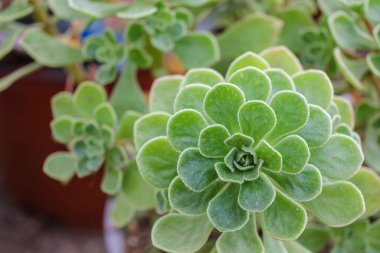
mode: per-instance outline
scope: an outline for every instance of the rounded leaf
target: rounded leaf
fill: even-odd
[[[216,195],[223,185],[222,183],[218,182],[214,182],[208,187],[204,190],[200,192],[196,192],[191,190],[185,185],[180,177],[176,177],[172,182],[169,188],[169,199],[171,207],[172,207],[179,212],[189,215],[198,215],[204,213],[207,209],[210,200]]]
[[[276,68],[284,70],[287,74],[292,75],[298,72],[302,71],[302,66],[300,62],[296,56],[286,47],[282,46],[276,46],[278,47],[273,47],[262,51],[260,55],[268,62],[271,68]]]
[[[310,152],[311,152],[310,163],[314,165],[321,171],[322,175],[330,178],[340,180],[344,180],[349,178],[353,176],[361,166],[364,159],[364,157],[359,145],[351,138],[341,134],[333,134],[330,138],[326,143],[321,146],[311,149]]]
[[[300,94],[296,92],[292,91],[282,91],[274,95],[270,103],[270,105],[275,112],[277,120],[276,126],[272,131],[269,136],[269,140],[274,140],[279,137],[283,135],[294,131],[298,129],[304,125],[307,121],[309,116],[309,108],[306,99]]]
[[[240,107],[245,101],[244,95],[240,89],[234,85],[225,83],[223,84],[219,84],[213,87],[206,95],[204,103],[204,108],[207,115],[217,123],[224,125],[231,133],[239,132],[240,130],[237,113]]]
[[[277,173],[270,173],[269,176],[277,182],[277,183],[286,194],[293,199],[299,201],[310,201],[321,193],[322,189],[322,177],[319,171],[315,166],[311,165],[307,165],[300,173],[293,175],[281,172]]]
[[[188,187],[194,191],[202,191],[208,187],[217,177],[215,170],[215,163],[219,161],[218,159],[204,157],[197,148],[188,148],[182,152],[179,158],[177,170],[179,175],[187,187]]]
[[[206,85],[200,84],[191,84],[182,88],[177,95],[175,100],[174,103],[174,111],[177,112],[184,109],[193,109],[198,111],[204,114],[203,102],[206,95],[210,88]]]
[[[172,213],[162,217],[156,221],[152,229],[152,242],[154,246],[162,250],[175,253],[190,252],[195,252],[201,248],[206,242],[213,228],[206,215],[192,216]]]
[[[211,200],[208,207],[207,212],[209,219],[216,229],[222,232],[229,232],[238,230],[244,226],[248,221],[248,212],[244,210],[239,206],[238,201],[238,197],[240,185],[238,184],[230,184],[222,191]]]
[[[172,147],[167,137],[157,137],[145,143],[140,149],[137,155],[136,159],[140,173],[146,180],[154,186],[158,188],[167,188],[172,180],[177,174],[177,162],[179,157],[179,153]]]
[[[345,123],[348,125],[352,128],[354,128],[355,121],[353,108],[349,101],[346,99],[342,97],[334,97],[333,102],[337,105],[339,112],[340,117],[341,115],[341,122]]]
[[[327,141],[331,134],[332,130],[332,123],[331,119],[329,115],[325,110],[318,106],[314,105],[309,105],[309,116],[308,120],[305,125],[294,133],[298,135],[304,139],[307,143],[309,147],[314,147],[319,146],[323,144]]]
[[[274,201],[264,212],[264,219],[265,227],[268,233],[273,237],[280,240],[292,240],[296,239],[301,235],[305,228],[307,221],[307,215],[305,209],[297,203],[287,197],[281,192],[277,191],[276,196]]]
[[[245,210],[253,212],[261,212],[267,209],[273,202],[275,198],[276,192],[275,188],[265,175],[262,175],[253,181],[247,181],[242,184],[240,189],[238,202],[241,207]]]
[[[275,113],[271,107],[264,102],[260,101],[249,101],[241,106],[238,112],[238,117],[241,130],[242,133],[252,137],[257,144],[273,129],[276,123],[276,118]]]
[[[56,152],[51,154],[46,158],[46,159],[43,166],[43,170],[45,174],[54,179],[63,182],[67,182],[74,176],[77,169],[78,157],[68,152]]]
[[[169,76],[159,78],[155,80],[152,86],[149,98],[149,111],[153,112],[154,111],[160,111],[164,112],[173,113],[174,109],[173,104],[181,83],[184,77],[177,75]]]
[[[134,142],[138,150],[144,143],[145,143],[155,137],[162,136],[166,135],[168,120],[169,122],[170,115],[166,113],[160,112],[155,112],[157,113],[152,113],[145,115],[137,120],[134,126]]]
[[[81,83],[75,92],[74,97],[74,101],[77,106],[88,116],[92,116],[95,108],[106,101],[106,93],[104,89],[99,85],[93,82],[89,81],[86,81]]]
[[[284,71],[281,69],[268,69],[264,71],[270,79],[271,81],[271,85],[272,89],[271,90],[270,97],[271,99],[274,95],[280,91],[285,90],[295,90],[295,86],[293,81],[289,75]]]
[[[198,142],[199,136],[202,130],[207,127],[207,123],[203,117],[198,111],[191,109],[184,109],[172,115],[168,122],[167,130],[167,134],[169,138],[171,143],[176,149],[181,151],[189,147],[198,147]]]
[[[324,72],[317,70],[308,70],[303,72],[298,73],[292,76],[297,92],[298,92],[304,95],[309,103],[321,106],[322,108],[326,109],[330,106],[333,96],[333,87],[331,82],[328,76]]]
[[[260,56],[259,55],[252,52],[248,52],[244,54],[235,59],[230,65],[227,71],[226,78],[227,79],[228,79],[237,71],[243,68],[248,67],[255,67],[262,70],[267,69],[270,67],[268,63]]]
[[[281,154],[282,158],[282,171],[289,173],[298,173],[303,170],[305,166],[309,161],[310,155],[309,149],[306,141],[297,135],[290,135],[281,140],[274,148]]]
[[[267,75],[261,70],[257,68],[253,67],[247,67],[240,69],[235,72],[228,78],[228,82],[237,85],[243,92],[247,101],[252,100],[261,100],[265,101],[267,100],[271,90],[271,81]]]
[[[224,157],[228,153],[231,148],[223,142],[230,136],[228,131],[225,127],[221,125],[216,124],[207,127],[203,129],[200,135],[199,140],[199,149],[201,154],[207,157],[215,157],[213,158]]]
[[[97,106],[94,111],[94,117],[98,124],[102,125],[106,125],[112,127],[114,127],[116,124],[117,120],[117,116],[115,111],[111,105],[111,104],[107,103],[103,103]]]
[[[264,161],[263,166],[264,167],[269,170],[276,171],[280,171],[282,167],[282,159],[281,154],[277,151],[269,144],[265,141],[263,141],[257,148],[255,151],[259,159],[261,159]]]
[[[342,227],[350,224],[360,217],[365,212],[365,204],[362,196],[358,188],[351,183],[347,182],[337,182],[333,183],[325,184],[320,195],[311,201],[302,204],[319,219],[330,227]]]
[[[224,81],[224,79],[222,75],[216,71],[210,68],[195,68],[197,69],[192,69],[187,72],[182,82],[181,83],[181,87],[191,84],[202,84],[210,86],[214,86],[216,84]]]

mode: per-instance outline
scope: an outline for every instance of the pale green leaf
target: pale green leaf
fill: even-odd
[[[167,188],[172,180],[177,174],[177,161],[180,154],[171,146],[167,137],[157,137],[145,143],[140,149],[136,159],[138,166],[140,172],[145,179],[154,186],[158,188]]]
[[[322,189],[322,193],[314,199],[308,202],[304,202],[303,205],[320,220],[329,226],[334,227],[342,227],[350,224],[360,217],[365,212],[365,204],[362,196],[358,188],[351,183],[345,182],[337,182],[333,183],[325,184]]]
[[[271,81],[271,85],[272,89],[271,90],[270,97],[268,98],[272,98],[277,92],[284,90],[295,90],[295,86],[293,81],[289,75],[284,71],[280,69],[269,69],[265,70],[266,75],[267,74]]]
[[[174,75],[170,76],[163,77],[156,79],[152,86],[149,99],[149,111],[153,112],[156,111],[161,111],[170,113],[174,113],[174,108],[173,104],[178,92],[180,84],[184,77],[178,75]]]
[[[223,76],[221,74],[214,70],[209,68],[196,68],[188,71],[185,76],[181,84],[182,87],[186,85],[193,84],[203,84],[211,86],[213,86],[218,83],[223,82],[224,80]]]
[[[125,3],[109,2],[102,1],[86,0],[69,0],[69,6],[75,10],[82,13],[94,18],[98,18],[99,19],[114,15],[115,14],[120,11],[125,10],[128,6],[129,5]]]
[[[202,131],[199,138],[199,142],[198,146],[201,154],[207,157],[212,157],[216,158],[219,157],[223,157],[227,154],[230,149],[224,142],[230,135],[229,135],[228,131],[224,126],[216,124],[217,125],[212,125],[205,128]]]
[[[119,190],[121,186],[123,177],[123,174],[121,170],[115,167],[106,167],[105,170],[101,184],[101,188],[103,192],[109,195],[113,195],[117,193]]]
[[[0,11],[0,23],[12,22],[13,21],[28,15],[32,13],[34,8],[31,6],[28,0],[13,0],[9,3],[11,4],[6,8]]]
[[[53,120],[50,125],[52,133],[54,139],[60,143],[66,144],[67,143],[74,138],[75,134],[74,133],[74,126],[75,122],[74,118],[71,117],[66,115],[63,115]]]
[[[192,109],[196,110],[204,115],[205,115],[203,107],[203,102],[206,95],[210,88],[206,85],[200,84],[189,84],[191,85],[187,85],[180,90],[175,99],[174,104],[174,111],[177,112],[184,109]]]
[[[76,90],[73,98],[74,100],[75,105],[86,115],[91,117],[96,107],[106,101],[106,93],[104,89],[102,87],[95,83],[91,81],[84,81],[86,82],[82,82]]]
[[[130,204],[128,201],[127,197],[121,192],[119,192],[116,196],[112,205],[110,212],[110,218],[112,223],[117,227],[121,228],[125,226],[132,220],[135,215],[135,210]]]
[[[45,174],[54,179],[60,181],[64,183],[68,182],[75,174],[75,172],[77,168],[78,158],[74,155],[68,152],[57,152],[50,154],[46,159],[43,166],[43,170]]]
[[[112,127],[114,127],[115,126],[117,122],[117,118],[116,113],[111,105],[112,104],[110,104],[106,102],[99,105],[94,109],[94,117],[98,124],[102,125],[106,125]]]
[[[237,71],[241,69],[243,69],[247,67],[254,67],[258,69],[264,70],[269,68],[270,67],[268,63],[259,55],[252,52],[246,52],[235,59],[229,66],[228,71],[227,69],[226,79],[228,79]]]
[[[296,56],[287,48],[284,46],[276,46],[278,47],[273,47],[262,51],[260,55],[268,62],[271,68],[277,68],[285,71],[287,74],[292,75],[303,70],[302,66],[300,62]]]
[[[276,171],[280,171],[282,167],[282,159],[281,154],[277,151],[269,144],[265,141],[264,141],[257,147],[256,151],[255,149],[258,158],[264,160],[263,166],[267,169],[269,170]]]

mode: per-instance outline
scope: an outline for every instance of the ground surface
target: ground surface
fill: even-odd
[[[47,219],[41,214],[28,210],[22,209],[13,203],[3,189],[0,181],[0,252],[9,253],[99,253],[106,253],[104,245],[101,231],[82,231],[65,226],[55,221]]]

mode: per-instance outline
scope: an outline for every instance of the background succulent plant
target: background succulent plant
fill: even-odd
[[[111,220],[118,226],[123,226],[133,218],[135,210],[146,210],[155,207],[153,188],[142,179],[138,171],[135,159],[136,151],[133,144],[133,122],[142,115],[134,111],[127,111],[119,119],[111,103],[107,102],[107,96],[105,90],[98,84],[87,81],[80,84],[74,94],[67,92],[60,92],[52,98],[53,119],[51,126],[53,137],[57,142],[67,145],[69,151],[61,151],[50,154],[46,159],[44,166],[44,172],[49,176],[64,183],[69,182],[74,176],[83,177],[96,173],[103,168],[104,170],[101,186],[102,191],[109,195],[117,195],[111,213]]]
[[[184,76],[170,76],[157,79],[153,87],[150,99],[150,113],[136,121],[134,129],[134,140],[138,149],[137,162],[142,176],[155,187],[161,190],[160,200],[168,200],[166,206],[175,211],[159,218],[152,231],[153,244],[161,249],[172,252],[195,252],[206,242],[214,227],[222,233],[216,243],[217,252],[262,252],[265,247],[270,252],[278,252],[278,248],[288,244],[272,239],[291,240],[298,238],[305,228],[307,217],[306,209],[321,221],[333,227],[346,226],[361,216],[365,210],[363,198],[357,187],[346,180],[353,176],[361,166],[363,159],[357,136],[352,130],[353,125],[352,110],[348,102],[341,98],[333,98],[333,88],[327,75],[320,71],[312,70],[303,71],[298,59],[285,47],[277,47],[263,51],[260,55],[248,52],[237,58],[229,67],[225,78],[212,69],[192,69]],[[257,223],[263,233],[264,246],[258,234]]]

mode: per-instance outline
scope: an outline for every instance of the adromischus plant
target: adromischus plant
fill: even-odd
[[[303,71],[298,59],[285,47],[276,47],[263,51],[260,55],[249,52],[244,54],[231,63],[225,78],[212,69],[192,69],[184,76],[169,76],[157,79],[153,87],[150,99],[150,113],[137,120],[134,127],[134,140],[138,150],[137,163],[142,176],[155,187],[162,190],[158,200],[172,212],[157,220],[152,231],[152,241],[156,247],[171,252],[194,252],[201,248],[214,228],[222,233],[216,243],[216,252],[264,252],[277,252],[281,248],[294,246],[295,242],[285,242],[299,238],[304,229],[307,219],[307,210],[324,223],[332,227],[349,225],[365,212],[363,197],[357,187],[346,181],[358,171],[363,161],[363,155],[358,142],[357,134],[353,132],[352,110],[348,102],[341,98],[333,98],[333,86],[325,73],[315,70]],[[264,245],[258,233],[259,228],[262,232]]]
[[[81,178],[96,173],[104,167],[103,178],[101,184],[102,191],[109,195],[117,195],[111,214],[112,221],[118,226],[123,226],[133,218],[135,210],[146,210],[155,207],[153,188],[142,179],[138,171],[135,160],[136,151],[133,144],[133,124],[142,114],[132,111],[128,111],[119,119],[112,105],[108,102],[105,90],[98,84],[87,81],[80,84],[74,94],[67,92],[61,92],[52,97],[52,107],[54,119],[51,123],[52,135],[57,142],[67,145],[69,151],[61,151],[50,154],[44,164],[44,172],[49,176],[64,183],[68,182],[75,176]]]

